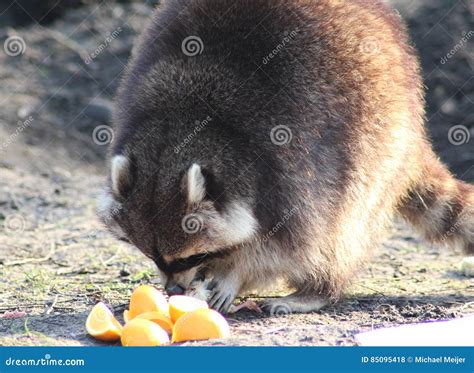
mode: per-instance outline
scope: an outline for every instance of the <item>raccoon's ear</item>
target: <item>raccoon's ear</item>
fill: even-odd
[[[186,185],[187,199],[189,204],[196,204],[204,200],[206,196],[206,181],[203,173],[201,167],[197,164],[193,164],[189,169],[186,175]]]
[[[117,196],[124,197],[127,193],[131,187],[132,183],[132,175],[131,164],[130,160],[126,157],[122,155],[115,155],[111,161],[111,176],[112,190]]]
[[[187,195],[187,200],[190,205],[199,203],[205,200],[209,200],[215,203],[217,208],[219,209],[224,201],[224,190],[218,182],[214,174],[209,170],[197,164],[193,164],[186,173],[184,183]]]

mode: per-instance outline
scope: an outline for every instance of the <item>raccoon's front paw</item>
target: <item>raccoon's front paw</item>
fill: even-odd
[[[201,279],[197,280],[194,280],[186,291],[185,295],[189,296],[208,302],[210,298],[211,294],[211,292],[209,288],[210,283],[210,279],[206,279],[202,280]]]
[[[238,294],[238,290],[233,282],[225,279],[221,280],[214,279],[210,284],[209,289],[211,292],[209,302],[210,307],[214,309],[219,312],[227,313],[230,307]]]

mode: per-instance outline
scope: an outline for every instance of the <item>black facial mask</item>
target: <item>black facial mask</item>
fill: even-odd
[[[230,248],[226,248],[210,253],[206,253],[194,255],[187,258],[179,259],[173,261],[167,264],[161,255],[155,258],[155,262],[159,269],[166,273],[170,274],[183,272],[189,270],[198,266],[212,259],[218,258],[222,258],[230,254]]]

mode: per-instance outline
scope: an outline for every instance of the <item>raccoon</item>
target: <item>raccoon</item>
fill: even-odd
[[[361,267],[366,265],[372,249],[377,247],[396,214],[415,226],[426,239],[474,253],[474,186],[456,180],[434,153],[425,129],[423,88],[418,61],[399,15],[380,0],[167,0],[159,7],[136,45],[116,98],[115,135],[110,151],[110,177],[98,207],[99,216],[118,238],[130,242],[156,263],[168,294],[183,294],[200,281],[209,285],[209,304],[225,313],[238,294],[270,287],[282,278],[295,292],[282,299],[269,299],[264,305],[269,308],[283,304],[292,312],[312,312],[340,298]]]

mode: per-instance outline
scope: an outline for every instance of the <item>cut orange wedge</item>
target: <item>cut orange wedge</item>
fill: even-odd
[[[229,326],[225,318],[220,314],[214,310],[202,308],[182,315],[173,327],[172,342],[179,342],[201,340],[216,339],[227,338],[230,334]]]
[[[116,319],[108,307],[103,303],[101,302],[93,307],[86,321],[86,329],[89,334],[93,337],[99,340],[104,341],[116,341],[120,339],[122,331],[122,327]]]
[[[163,314],[159,312],[147,312],[137,316],[135,319],[144,319],[149,320],[156,323],[164,329],[167,333],[171,335],[173,327],[173,323],[170,318]]]
[[[123,346],[138,346],[149,347],[165,345],[169,343],[169,337],[166,331],[157,324],[149,320],[137,318],[128,322],[123,329],[121,340]]]
[[[130,320],[143,313],[148,312],[159,312],[163,314],[168,314],[168,305],[166,299],[163,294],[159,292],[156,288],[146,285],[142,285],[133,292],[131,297],[128,318]]]
[[[169,297],[169,314],[173,323],[176,323],[179,318],[183,315],[188,312],[194,311],[198,309],[208,309],[208,304],[204,301],[194,298],[187,296],[179,295]]]
[[[130,320],[129,310],[124,310],[123,315],[123,317],[125,324],[129,322]]]

